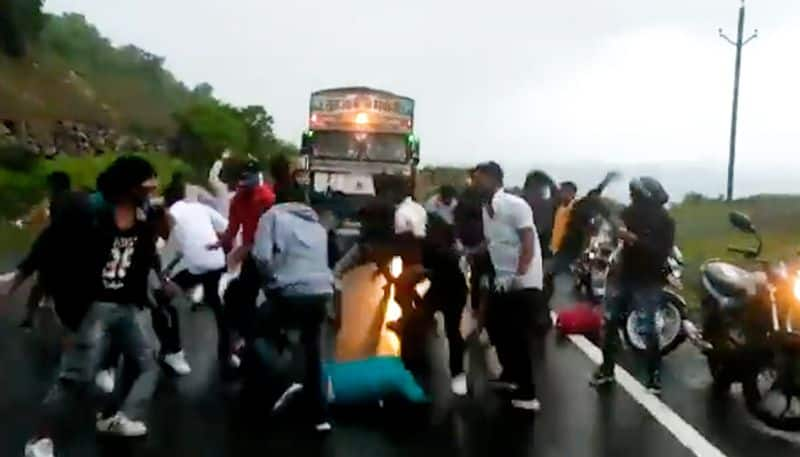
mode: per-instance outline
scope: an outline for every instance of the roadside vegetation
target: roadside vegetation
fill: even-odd
[[[273,119],[265,107],[257,105],[234,106],[217,99],[212,86],[204,82],[190,89],[164,68],[164,59],[133,45],[115,46],[80,14],[49,15],[42,11],[43,0],[0,0],[0,221],[17,219],[44,196],[44,175],[55,170],[68,171],[77,186],[92,187],[97,173],[120,153],[136,153],[144,155],[156,164],[163,181],[179,168],[203,186],[210,165],[227,149],[238,158],[251,157],[266,166],[275,155],[291,156],[297,153],[297,146],[276,137],[273,132]],[[141,140],[130,143],[160,145],[156,148],[134,148],[110,149],[97,157],[92,153],[67,157],[61,150],[53,161],[34,155],[29,144],[52,145],[60,122],[96,126],[117,132],[119,136]]]
[[[703,262],[711,258],[721,258],[743,266],[751,266],[738,255],[727,252],[727,246],[756,247],[756,241],[752,236],[740,233],[729,224],[728,214],[732,211],[740,211],[749,215],[760,232],[764,240],[763,258],[771,260],[783,259],[790,264],[796,264],[797,254],[800,249],[800,229],[796,224],[800,219],[800,197],[790,196],[765,195],[738,200],[730,204],[720,201],[697,198],[689,199],[671,210],[677,224],[677,241],[684,254],[686,263],[685,276],[686,295],[693,307],[699,305],[699,296],[701,289],[699,269]]]

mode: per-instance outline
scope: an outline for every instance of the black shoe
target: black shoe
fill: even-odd
[[[609,370],[601,367],[595,371],[590,381],[590,385],[595,388],[613,384],[616,382],[615,377],[613,370]]]
[[[519,388],[518,384],[512,381],[505,371],[503,371],[498,378],[489,380],[489,384],[492,389],[502,391],[511,392],[516,392]]]
[[[661,381],[659,372],[654,372],[656,373],[651,374],[647,384],[647,388],[648,392],[654,395],[659,396],[661,395],[662,389]]]

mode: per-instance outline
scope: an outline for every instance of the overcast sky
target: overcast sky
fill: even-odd
[[[491,158],[502,162],[512,182],[520,180],[526,170],[542,166],[561,179],[574,178],[584,187],[601,177],[607,165],[632,173],[648,173],[658,176],[678,195],[693,189],[715,195],[724,192],[724,168],[727,160],[735,48],[718,37],[719,26],[735,37],[739,0],[562,0],[558,1],[526,0],[405,0],[401,2],[374,0],[228,0],[47,0],[46,7],[52,12],[73,11],[82,13],[116,44],[131,43],[166,58],[166,66],[190,86],[207,80],[222,99],[237,104],[263,104],[274,116],[278,135],[297,143],[306,123],[309,93],[318,89],[353,84],[374,86],[409,96],[417,100],[416,117],[424,164],[466,165]],[[761,36],[745,47],[740,105],[738,174],[740,195],[764,192],[797,192],[800,186],[795,177],[800,168],[800,0],[752,0],[748,2],[746,34],[758,27]]]

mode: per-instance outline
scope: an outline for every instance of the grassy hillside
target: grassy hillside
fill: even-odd
[[[140,132],[166,133],[174,129],[172,114],[188,105],[192,99],[192,92],[167,71],[163,69],[163,59],[133,46],[115,47],[79,14],[66,14],[61,16],[48,16],[38,38],[31,43],[26,55],[11,57],[0,55],[0,119],[23,120],[36,124],[65,120],[100,124]]]
[[[759,196],[728,204],[724,202],[710,201],[687,202],[674,208],[672,212],[677,224],[677,240],[687,260],[685,283],[687,287],[687,297],[696,305],[700,289],[699,268],[706,259],[713,258],[722,258],[742,265],[746,264],[741,257],[727,252],[727,247],[731,245],[747,247],[756,245],[752,237],[736,231],[728,222],[728,213],[733,210],[741,211],[749,215],[764,238],[764,259],[781,259],[793,262],[800,247],[800,230],[795,224],[800,218],[800,197],[786,196]]]

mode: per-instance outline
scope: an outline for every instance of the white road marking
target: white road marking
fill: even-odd
[[[622,367],[616,364],[615,373],[617,383],[630,394],[632,398],[646,410],[675,437],[678,441],[695,455],[699,457],[726,457],[726,455],[702,436],[698,431],[685,421],[659,398],[649,393],[643,385],[627,371]],[[599,366],[602,362],[602,353],[599,348],[582,335],[568,335],[568,338],[595,364]],[[552,316],[555,322],[556,315],[553,311]]]

